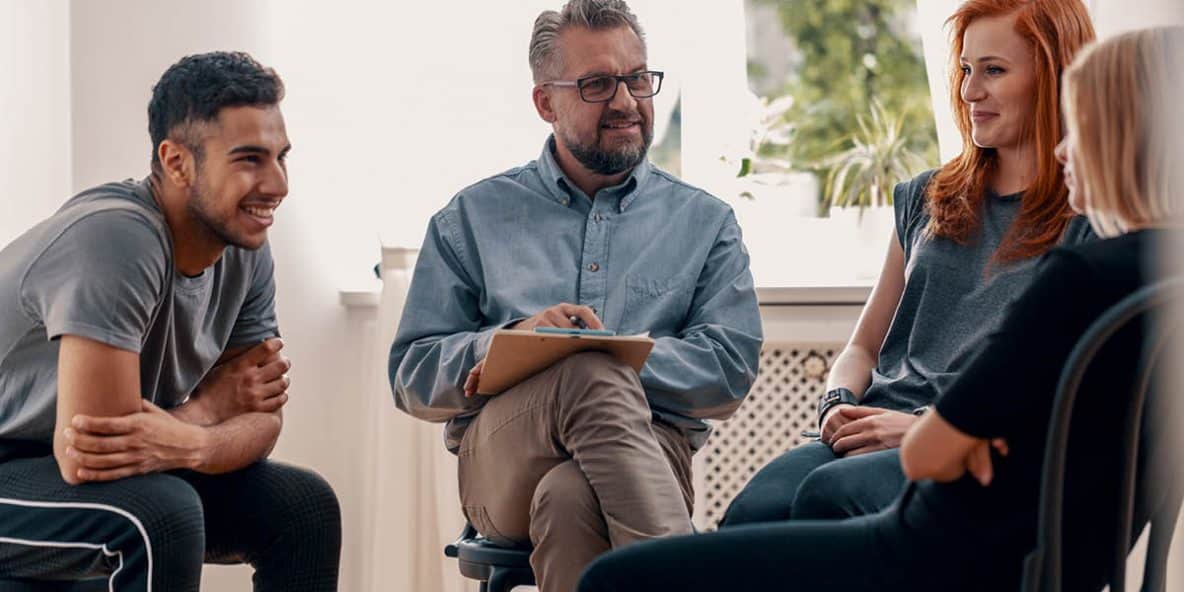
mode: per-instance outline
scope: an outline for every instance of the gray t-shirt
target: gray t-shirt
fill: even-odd
[[[1020,209],[1022,193],[1006,196],[988,195],[983,204],[981,230],[963,246],[945,238],[929,238],[924,231],[930,219],[925,192],[932,170],[894,187],[895,228],[905,254],[905,287],[862,404],[906,412],[933,403],[959,373],[959,368],[983,337],[998,324],[1006,307],[1031,281],[1037,257],[1001,266],[990,261]],[[1073,244],[1095,239],[1086,218],[1079,216],[1070,221],[1060,244]]]
[[[60,335],[77,335],[140,354],[141,395],[165,409],[181,404],[226,348],[256,343],[279,333],[274,311],[273,262],[267,244],[255,251],[229,246],[217,262],[197,277],[184,277],[174,270],[171,238],[162,213],[152,197],[146,181],[127,181],[97,186],[70,199],[60,210],[0,250],[0,460],[32,445],[50,444],[55,421],[57,360]]]

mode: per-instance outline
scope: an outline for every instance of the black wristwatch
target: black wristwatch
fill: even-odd
[[[822,423],[828,411],[837,405],[844,404],[858,405],[859,401],[852,391],[846,388],[840,387],[827,391],[820,400],[818,406],[818,419],[819,431],[822,431]]]

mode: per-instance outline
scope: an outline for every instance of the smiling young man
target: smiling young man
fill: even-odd
[[[274,310],[273,262],[266,241],[274,212],[288,192],[285,158],[290,147],[279,106],[284,90],[278,75],[245,54],[217,52],[186,57],[168,69],[154,88],[148,111],[153,151],[151,175],[142,181],[110,183],[83,192],[0,251],[0,539],[0,575],[38,587],[48,580],[105,578],[112,590],[198,590],[202,561],[253,565],[257,590],[336,590],[340,542],[340,512],[332,488],[313,472],[265,460],[279,435],[289,382]]]
[[[653,96],[659,91],[663,73],[649,70],[640,25],[621,0],[571,0],[560,12],[546,11],[536,20],[530,46],[534,107],[553,130],[537,160],[467,187],[431,220],[390,359],[390,377],[398,407],[419,418],[446,423],[445,445],[459,456],[460,496],[465,515],[482,534],[502,544],[533,544],[532,564],[542,592],[572,591],[582,568],[600,553],[634,541],[691,532],[691,455],[708,437],[707,419],[728,417],[739,405],[756,376],[761,330],[757,302],[739,227],[729,206],[646,162],[653,131]],[[624,334],[648,331],[657,343],[640,374],[602,353],[577,354],[494,397],[473,394],[492,335],[499,328],[573,327],[579,324]]]

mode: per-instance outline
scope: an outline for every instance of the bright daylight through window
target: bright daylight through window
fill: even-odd
[[[682,95],[673,108],[669,125],[652,152],[655,161],[732,204],[743,227],[757,283],[763,287],[869,284],[877,275],[892,229],[892,186],[938,164],[937,138],[914,0],[879,0],[811,2],[796,0],[746,0],[742,6],[743,36],[723,36],[712,43],[720,58],[682,61]],[[707,101],[700,95],[710,93],[713,110],[682,108]],[[746,86],[742,89],[710,88],[708,80]],[[720,71],[743,67],[746,76],[720,75]],[[744,44],[743,54],[725,47],[729,41]],[[715,120],[723,117],[734,130],[724,130]],[[741,15],[714,14],[711,18],[727,20]]]

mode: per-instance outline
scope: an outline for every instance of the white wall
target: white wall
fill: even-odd
[[[937,128],[939,144],[939,153],[941,162],[947,162],[959,154],[962,148],[961,137],[954,122],[948,84],[950,45],[949,31],[945,25],[945,20],[961,5],[961,0],[917,0],[918,12],[918,26],[921,32],[923,49],[931,94],[931,100]]]
[[[1184,3],[1179,0],[1085,0],[1089,7],[1099,38],[1104,38],[1123,31],[1145,27],[1184,24]]]
[[[0,248],[26,229],[53,212],[70,192],[70,153],[69,6],[67,0],[0,0],[0,146]]]

